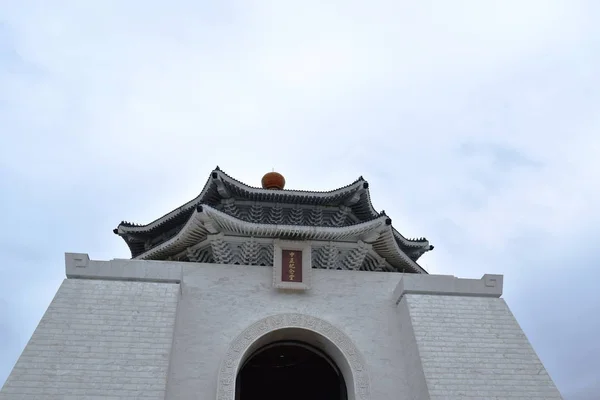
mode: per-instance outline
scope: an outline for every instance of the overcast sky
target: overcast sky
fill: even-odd
[[[350,183],[362,174],[369,181],[374,206],[392,217],[395,227],[408,237],[426,236],[436,248],[420,260],[429,272],[476,278],[486,273],[505,274],[505,298],[566,400],[597,399],[600,391],[600,295],[596,293],[599,262],[600,184],[600,3],[596,1],[557,0],[259,1],[120,1],[0,0],[0,201],[3,227],[0,231],[0,385],[5,380],[64,277],[64,252],[87,252],[93,260],[129,257],[125,243],[111,232],[122,219],[145,224],[197,196],[215,165],[247,184],[258,185],[263,174],[273,168],[285,174],[288,189],[329,190]]]

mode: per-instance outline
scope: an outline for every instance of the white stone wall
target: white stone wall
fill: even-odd
[[[180,302],[166,399],[214,400],[216,396],[218,369],[234,339],[255,322],[271,315],[285,313],[299,313],[323,319],[338,328],[347,335],[364,357],[370,378],[370,398],[374,400],[408,399],[407,369],[416,367],[405,362],[402,343],[399,338],[402,322],[398,317],[392,294],[402,274],[358,271],[312,270],[311,290],[304,292],[282,292],[272,288],[272,267],[204,264],[185,264],[183,272],[182,295]]]
[[[0,400],[27,399],[110,399],[114,400],[135,399],[164,399],[167,373],[179,292],[179,284],[69,279],[64,281],[6,382],[0,393]]]
[[[503,299],[490,297],[478,297],[406,294],[399,304],[408,308],[431,400],[452,399],[505,399],[544,400],[561,399],[560,394]]]
[[[406,369],[406,396],[401,399],[406,400],[430,400],[430,399],[418,345],[415,337],[409,310],[405,301],[398,303],[397,309],[399,328],[399,335],[398,339],[402,346],[402,355],[404,364],[411,367]]]
[[[480,279],[458,279],[453,277],[358,271],[312,270],[311,289],[304,292],[283,291],[273,288],[272,267],[125,260],[91,261],[85,254],[67,254],[67,276],[72,279],[65,280],[0,393],[0,400],[19,399],[145,399],[212,400],[216,399],[219,368],[237,337],[258,321],[274,315],[297,314],[322,320],[340,330],[343,341],[350,340],[364,360],[370,394],[361,398],[374,400],[505,399],[561,399],[560,395],[500,295],[502,291],[502,276],[487,275]]]

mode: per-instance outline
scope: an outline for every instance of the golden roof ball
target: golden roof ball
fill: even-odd
[[[280,173],[274,172],[269,172],[263,176],[262,181],[261,179],[262,187],[265,189],[282,190],[285,186],[285,178]]]

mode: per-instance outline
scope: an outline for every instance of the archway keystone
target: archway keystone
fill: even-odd
[[[252,351],[251,347],[260,339],[266,335],[285,329],[298,329],[312,332],[323,339],[336,349],[336,354],[328,354],[338,365],[348,386],[348,393],[349,399],[366,400],[370,398],[370,383],[364,358],[349,337],[339,329],[324,320],[309,315],[294,313],[272,315],[256,322],[242,332],[231,344],[220,366],[217,387],[217,400],[235,400],[235,382],[240,366]]]

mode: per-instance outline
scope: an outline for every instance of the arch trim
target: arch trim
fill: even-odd
[[[254,323],[237,336],[231,344],[220,366],[217,385],[217,400],[235,400],[235,382],[239,368],[251,345],[264,335],[281,329],[298,328],[314,332],[326,339],[338,348],[346,360],[351,372],[352,377],[345,377],[346,382],[353,382],[353,388],[356,399],[365,400],[370,399],[370,382],[365,362],[363,357],[350,338],[338,328],[328,322],[318,318],[304,314],[291,313],[268,316]]]

